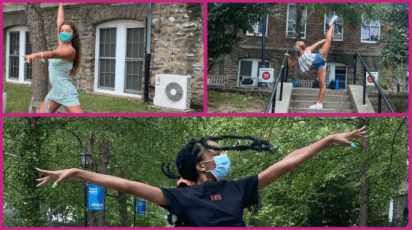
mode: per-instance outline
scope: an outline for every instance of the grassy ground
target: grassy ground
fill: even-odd
[[[267,103],[269,99],[269,94],[264,94],[264,96],[250,95],[246,94],[235,93],[219,92],[211,90],[208,90],[208,112],[211,113],[263,113],[265,109]]]
[[[159,113],[162,111],[148,107],[153,104],[151,103],[147,104],[143,102],[131,99],[125,98],[118,98],[106,96],[101,96],[90,94],[83,93],[79,93],[79,99],[81,106],[83,110],[91,111],[99,113]],[[30,87],[26,85],[14,84],[10,84],[3,81],[3,92],[7,93],[6,109],[6,113],[27,113],[30,101]]]

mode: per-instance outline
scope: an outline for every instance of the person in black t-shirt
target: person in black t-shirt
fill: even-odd
[[[166,208],[172,214],[177,216],[183,226],[245,226],[243,219],[243,209],[257,202],[258,190],[262,189],[287,172],[307,161],[333,142],[357,147],[347,139],[350,138],[368,138],[364,134],[364,127],[351,132],[330,135],[315,143],[301,149],[293,151],[283,159],[257,175],[250,176],[236,181],[224,181],[230,171],[230,161],[226,154],[221,153],[226,150],[236,150],[240,151],[249,149],[259,151],[270,150],[268,141],[259,140],[249,137],[224,136],[215,138],[192,140],[178,152],[176,164],[180,176],[175,175],[170,172],[170,161],[166,166],[162,165],[162,170],[165,175],[174,179],[182,178],[193,183],[191,187],[175,188],[158,188],[142,183],[128,180],[121,178],[78,169],[70,169],[55,171],[35,169],[50,176],[38,179],[40,187],[51,180],[56,180],[53,187],[65,180],[72,178],[78,178],[89,183],[123,192],[139,197]],[[219,147],[215,141],[227,138],[248,139],[254,142],[249,146],[241,146]]]

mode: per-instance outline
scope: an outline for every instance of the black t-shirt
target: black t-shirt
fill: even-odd
[[[257,203],[258,197],[258,175],[253,175],[237,181],[232,181],[206,182],[202,184],[183,188],[160,188],[171,206],[164,207],[177,216],[184,216],[188,221],[190,226],[199,226],[203,227],[210,226],[245,226],[243,219],[243,212],[244,208]]]

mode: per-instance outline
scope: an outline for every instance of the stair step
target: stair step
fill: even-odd
[[[322,105],[323,105],[323,109],[334,109],[347,110],[351,110],[352,108],[352,103],[350,102],[323,102]],[[290,108],[309,108],[309,106],[310,106],[317,102],[315,101],[291,101]]]
[[[318,95],[319,93],[319,89],[305,88],[294,88],[292,92],[292,93],[297,94],[314,94]],[[332,95],[347,96],[348,94],[347,90],[336,90],[326,89],[325,92],[325,96],[328,95]]]
[[[291,100],[296,101],[317,101],[318,99],[318,94],[296,94],[292,93]],[[323,99],[323,102],[350,102],[349,96],[339,96],[327,95],[325,92],[325,95]]]
[[[300,108],[290,108],[290,113],[355,113],[355,111],[353,109],[349,110],[348,109],[344,110],[330,109],[318,109]]]

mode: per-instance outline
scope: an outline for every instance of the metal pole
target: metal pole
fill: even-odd
[[[277,89],[274,89],[274,93],[275,91],[274,96],[272,102],[272,113],[275,113],[275,109],[276,97]],[[277,86],[278,85],[274,86],[277,87]]]
[[[136,196],[134,196],[134,212],[133,210],[134,214],[134,228],[136,225],[135,226],[136,218]]]
[[[367,104],[366,103],[365,101],[366,89],[366,68],[364,65],[364,71],[363,80],[364,78],[363,87],[363,105]]]
[[[397,81],[397,91],[399,94],[400,90],[400,79],[398,74]],[[399,72],[399,65],[397,65],[397,72]]]
[[[381,113],[381,99],[382,97],[380,93],[378,93],[378,113]]]
[[[151,20],[152,14],[151,7],[151,3],[148,3],[148,10],[146,32],[146,47],[145,62],[145,66],[144,85],[144,102],[148,102],[149,90],[149,86],[150,68],[151,50],[150,52],[151,32],[151,26],[152,18]]]
[[[286,66],[286,78],[285,82],[289,81],[288,80],[288,64],[287,60],[285,64]]]
[[[88,225],[87,220],[87,185],[85,181],[84,186],[84,206],[85,220],[84,218],[85,227],[89,226]]]
[[[262,62],[261,67],[264,68],[265,68],[265,42],[266,26],[266,18],[263,18],[262,21]],[[257,72],[260,74],[260,71]],[[261,77],[259,76],[258,76],[259,78],[258,79]],[[259,87],[259,82],[258,85]]]
[[[284,73],[284,68],[282,71],[281,82],[280,93],[280,97],[279,101],[282,101],[283,87]]]
[[[354,85],[356,85],[356,53],[353,59],[353,64],[354,62],[353,66],[354,64]]]

